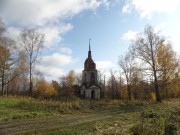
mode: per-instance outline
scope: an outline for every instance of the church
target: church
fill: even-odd
[[[82,72],[82,84],[80,88],[80,91],[81,97],[89,99],[99,99],[100,97],[101,88],[98,84],[98,79],[97,81],[98,73],[96,69],[96,63],[94,63],[93,59],[92,59],[90,43],[90,39],[89,41],[89,45],[88,58],[85,60],[84,65],[84,70]]]

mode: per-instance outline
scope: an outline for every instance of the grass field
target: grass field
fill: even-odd
[[[145,134],[161,135],[169,133],[180,134],[180,99],[176,99],[166,100],[161,104],[157,104],[152,102],[140,101],[132,101],[132,102],[117,100],[100,100],[96,101],[84,100],[79,100],[67,102],[57,101],[51,101],[41,100],[24,97],[0,97],[0,135],[13,134],[47,134],[72,135],[74,134],[79,135],[112,134],[124,135],[133,134],[140,134],[147,135]]]

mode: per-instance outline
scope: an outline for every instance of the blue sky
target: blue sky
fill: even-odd
[[[89,38],[91,38],[91,49],[93,58],[97,65],[98,69],[107,74],[111,68],[117,70],[118,56],[123,55],[127,50],[130,44],[130,40],[134,39],[136,33],[142,32],[145,26],[148,24],[152,25],[157,31],[161,31],[161,34],[167,37],[173,44],[174,49],[178,54],[180,51],[179,39],[180,23],[180,0],[110,0],[25,0],[0,0],[0,15],[4,20],[8,27],[8,31],[7,35],[17,40],[20,31],[25,28],[38,28],[40,32],[45,34],[46,41],[45,42],[45,49],[42,50],[40,63],[37,64],[37,69],[41,71],[47,79],[57,79],[72,69],[80,73],[83,69],[83,63],[87,56]]]

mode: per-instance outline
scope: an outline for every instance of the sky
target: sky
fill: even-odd
[[[131,43],[130,41],[134,39],[136,34],[143,31],[144,27],[147,25],[153,26],[156,31],[160,31],[161,35],[165,36],[168,40],[172,42],[173,48],[179,55],[180,49],[179,41],[180,31],[180,0],[0,0],[0,17],[4,20],[7,25],[8,29],[7,35],[17,41],[21,30],[29,28],[37,28],[39,32],[45,34],[45,40],[44,47],[39,57],[41,61],[36,64],[36,68],[44,74],[45,78],[49,80],[53,79],[56,80],[67,73],[71,70],[75,70],[78,74],[83,70],[85,58],[87,58],[88,52],[89,39],[91,39],[91,48],[93,60],[96,62],[97,69],[108,76],[110,69],[118,69],[118,57],[126,52]]]

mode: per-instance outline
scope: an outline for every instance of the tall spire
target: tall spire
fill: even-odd
[[[91,51],[90,44],[91,39],[89,39],[89,49],[88,54],[88,58],[92,59],[91,55]]]
[[[90,43],[91,39],[90,37],[89,42],[89,51],[91,51]]]

